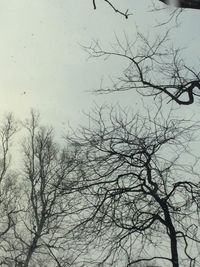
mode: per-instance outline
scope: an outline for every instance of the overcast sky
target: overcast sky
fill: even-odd
[[[136,24],[143,33],[149,31],[153,33],[159,30],[156,26],[155,18],[159,19],[160,14],[148,12],[151,8],[151,0],[122,0],[114,1],[125,9],[126,5],[134,14],[127,20],[116,14],[104,4],[97,0],[97,10],[93,11],[92,0],[0,0],[0,30],[1,34],[0,49],[0,113],[2,114],[8,111],[12,111],[20,118],[26,117],[31,107],[38,109],[45,121],[61,129],[67,121],[76,124],[81,122],[82,110],[87,110],[94,105],[94,101],[98,103],[109,102],[115,103],[120,101],[124,104],[137,105],[138,100],[135,95],[126,93],[119,95],[114,94],[109,96],[96,96],[86,91],[98,88],[101,78],[107,74],[118,74],[122,68],[121,63],[115,59],[110,61],[94,60],[87,60],[87,55],[82,49],[80,44],[87,45],[94,39],[100,39],[102,44],[108,45],[113,42],[115,33],[121,37],[125,31],[134,38]],[[192,61],[194,56],[199,57],[200,34],[199,19],[200,11],[190,11],[184,13],[180,18],[181,25],[174,35],[174,41],[178,44],[189,48]],[[163,13],[166,18],[167,20],[170,10]]]

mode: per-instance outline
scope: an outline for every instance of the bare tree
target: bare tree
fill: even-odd
[[[171,266],[175,267],[184,266],[190,267],[199,266],[200,262],[198,250],[199,238],[199,176],[196,172],[194,166],[189,165],[184,161],[184,155],[189,153],[189,142],[194,139],[194,135],[199,129],[199,125],[191,124],[187,121],[170,118],[170,113],[167,118],[160,114],[153,116],[148,113],[146,117],[130,114],[120,109],[101,108],[96,110],[94,116],[89,115],[90,127],[83,127],[77,137],[67,137],[72,146],[79,147],[77,173],[78,187],[73,189],[78,191],[82,204],[82,210],[77,219],[77,227],[74,234],[87,248],[89,252],[88,258],[83,258],[82,262],[87,266],[136,266],[141,263],[151,266],[152,261],[156,260],[157,266]]]
[[[127,36],[121,42],[116,36],[116,46],[110,50],[103,49],[98,41],[94,42],[90,47],[84,47],[89,56],[95,58],[102,57],[107,60],[110,57],[116,57],[116,59],[124,59],[127,65],[124,69],[122,76],[117,79],[113,80],[110,86],[104,87],[103,82],[100,88],[95,91],[98,93],[108,93],[128,91],[132,90],[137,91],[140,95],[145,96],[161,97],[162,99],[166,98],[170,101],[173,101],[180,105],[189,105],[193,103],[195,99],[198,99],[200,95],[200,73],[192,66],[187,65],[181,55],[181,49],[175,49],[169,40],[169,32],[166,32],[164,35],[160,35],[153,39],[150,38],[138,33],[136,38],[132,43]]]
[[[71,197],[67,195],[61,195],[59,189],[60,186],[64,181],[69,183],[70,175],[74,168],[73,157],[71,157],[66,149],[60,149],[54,140],[52,128],[40,126],[39,121],[39,117],[37,113],[32,110],[30,119],[23,124],[26,130],[26,134],[23,143],[23,165],[20,177],[21,183],[21,191],[20,189],[21,199],[20,204],[21,210],[16,219],[11,236],[7,236],[7,258],[8,266],[21,266],[25,267],[32,266],[54,266],[63,267],[72,265],[72,250],[67,242],[66,229],[69,225],[70,217],[73,209]]]
[[[11,157],[11,145],[12,139],[17,130],[17,125],[14,118],[11,113],[6,115],[2,121],[0,127],[0,211],[1,215],[0,222],[0,246],[1,250],[0,257],[0,266],[4,263],[6,252],[6,236],[9,235],[13,228],[16,215],[19,211],[17,203],[19,198],[17,184],[17,175],[12,169],[10,165]]]

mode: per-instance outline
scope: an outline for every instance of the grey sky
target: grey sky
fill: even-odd
[[[104,96],[98,97],[85,92],[99,86],[100,80],[107,72],[117,74],[121,69],[121,63],[117,61],[87,60],[87,55],[81,48],[79,44],[89,44],[92,39],[100,39],[102,43],[107,45],[113,42],[114,33],[121,35],[125,31],[134,36],[135,32],[135,25],[139,25],[139,30],[156,32],[155,23],[155,18],[161,16],[146,11],[151,5],[151,0],[145,0],[133,1],[129,0],[115,1],[124,8],[129,7],[134,14],[127,20],[117,15],[105,5],[97,2],[99,8],[94,12],[91,0],[4,0],[0,0],[0,30],[1,34],[0,51],[0,66],[1,70],[0,81],[0,113],[7,111],[12,111],[20,118],[26,117],[28,112],[31,107],[37,108],[48,123],[61,127],[69,120],[75,124],[80,122],[81,112],[90,108],[95,101],[101,103],[105,101],[114,103],[118,101],[136,105],[137,99],[131,98],[129,94]],[[173,37],[181,45],[190,47],[190,52],[195,52],[198,56],[200,43],[199,26],[199,11],[189,10],[181,17],[182,25]],[[166,20],[170,11],[165,11]]]

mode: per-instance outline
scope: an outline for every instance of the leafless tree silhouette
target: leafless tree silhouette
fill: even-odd
[[[79,191],[79,197],[82,201],[82,210],[77,219],[77,227],[74,235],[90,250],[88,261],[84,258],[85,266],[136,266],[140,263],[151,265],[152,260],[157,260],[157,265],[178,267],[183,266],[199,266],[200,260],[198,255],[199,233],[199,184],[198,173],[195,173],[194,168],[186,164],[181,164],[181,159],[188,152],[189,142],[194,138],[193,134],[198,130],[199,126],[183,120],[171,119],[170,115],[166,118],[158,114],[154,116],[149,114],[145,117],[135,114],[130,115],[121,109],[100,108],[96,110],[94,116],[89,115],[90,127],[82,127],[78,136],[67,138],[71,145],[79,149],[77,161],[81,162],[77,169],[78,188],[73,189]]]
[[[18,206],[20,210],[16,215],[12,221],[12,230],[4,238],[4,248],[5,252],[2,260],[3,266],[21,266],[25,267],[32,266],[55,266],[59,267],[70,266],[73,264],[72,254],[74,253],[67,241],[66,232],[70,230],[65,228],[70,226],[69,222],[73,210],[72,201],[70,196],[60,194],[59,188],[64,180],[66,184],[70,175],[74,168],[73,157],[70,157],[67,149],[60,149],[54,140],[52,128],[44,127],[39,124],[39,115],[35,112],[31,112],[31,118],[27,120],[23,123],[23,127],[27,130],[23,142],[22,157],[23,165],[18,178],[21,187],[18,186],[18,196],[20,196],[20,200],[18,200]],[[7,217],[11,216],[8,209]],[[9,223],[4,232],[6,232],[9,225]],[[9,200],[12,201],[11,194]],[[5,187],[4,194],[6,194]]]
[[[17,125],[12,114],[8,114],[2,121],[0,127],[0,211],[1,215],[0,222],[0,245],[1,249],[0,258],[0,265],[4,267],[4,256],[6,253],[6,236],[10,235],[14,226],[15,222],[15,218],[18,212],[19,212],[19,208],[17,204],[19,196],[18,191],[18,187],[16,181],[17,176],[15,172],[11,168],[10,164],[11,156],[11,145],[12,139],[17,130]]]

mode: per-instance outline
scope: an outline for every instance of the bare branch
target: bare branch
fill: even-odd
[[[155,98],[162,96],[167,98],[171,101],[173,101],[180,105],[190,105],[194,103],[194,100],[200,96],[199,89],[200,91],[200,73],[190,66],[187,66],[180,54],[181,50],[169,47],[168,32],[163,36],[158,36],[155,40],[151,42],[139,32],[137,38],[132,44],[127,38],[123,41],[120,42],[118,38],[116,38],[117,44],[113,51],[107,51],[101,48],[99,42],[96,42],[92,45],[84,48],[89,54],[90,57],[103,57],[107,59],[110,56],[124,59],[129,65],[123,70],[123,75],[116,80],[109,86],[106,87],[102,86],[94,92],[101,93],[108,93],[128,91],[133,90],[144,96],[152,96]]]
[[[102,0],[107,4],[108,4],[111,9],[115,12],[123,16],[124,16],[127,20],[129,16],[132,15],[131,12],[130,14],[128,9],[124,12],[120,10],[117,8],[116,7],[112,2],[113,1],[107,0]],[[93,5],[94,9],[97,9],[96,2],[96,0],[92,0]]]

